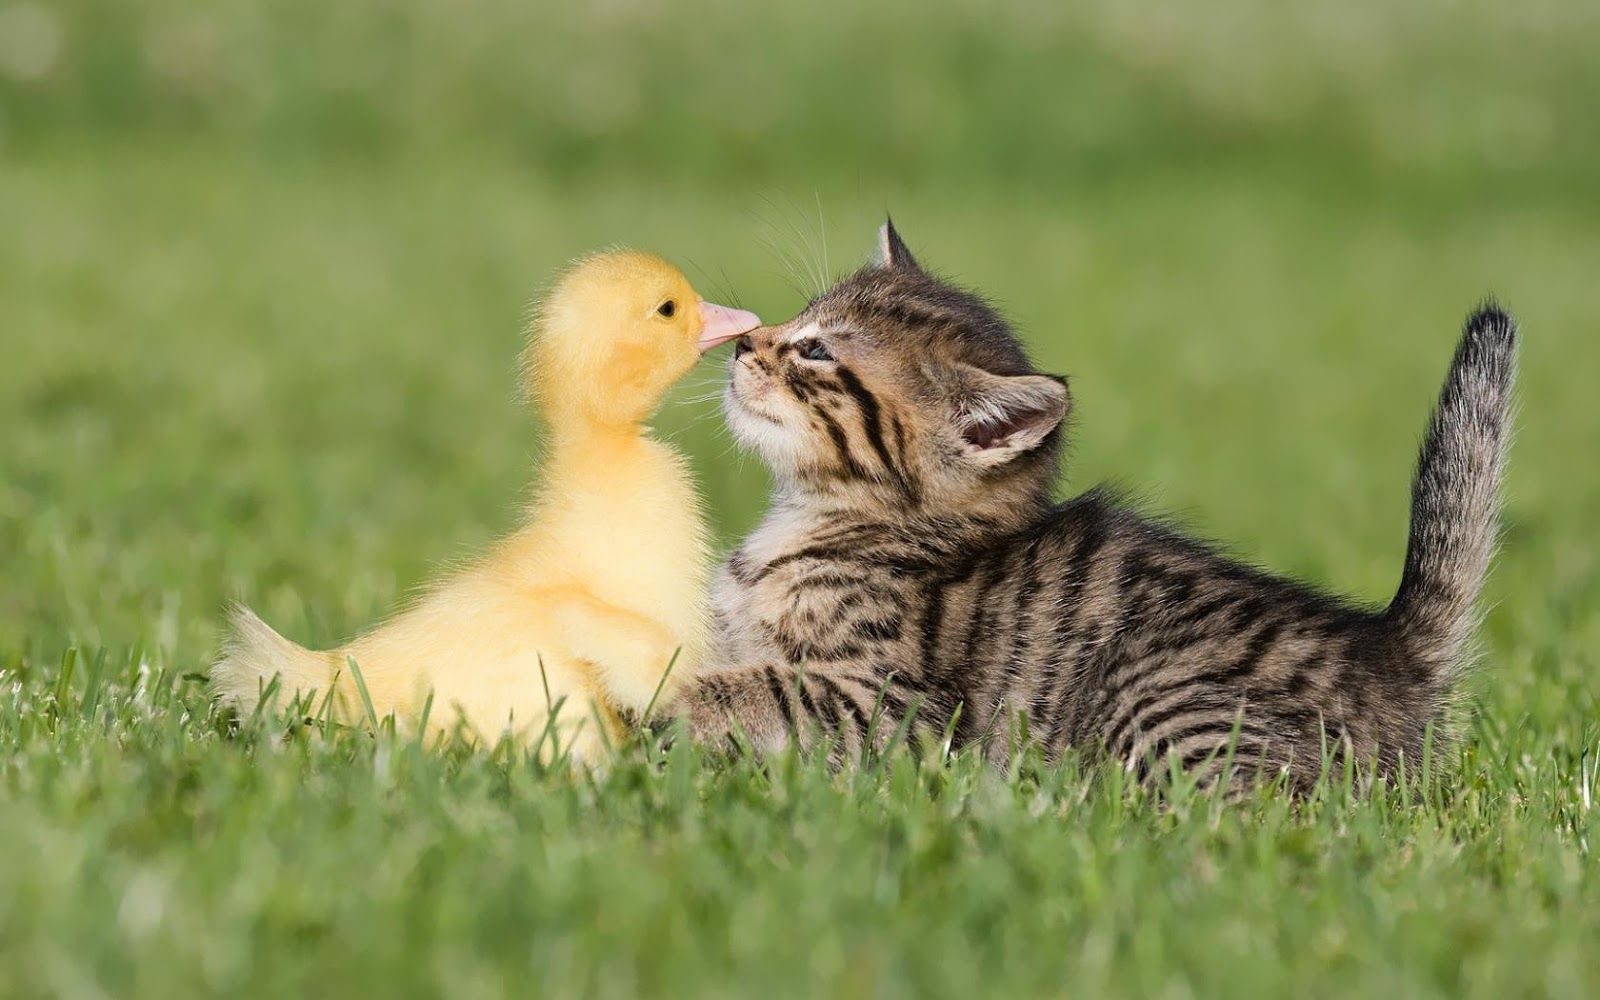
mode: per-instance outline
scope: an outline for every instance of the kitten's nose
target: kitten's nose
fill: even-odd
[[[741,337],[736,341],[732,357],[736,360],[755,349],[750,336],[746,335]]]

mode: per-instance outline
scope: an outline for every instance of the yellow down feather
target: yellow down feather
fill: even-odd
[[[245,607],[234,610],[232,636],[210,674],[215,694],[225,704],[249,712],[277,676],[277,704],[315,691],[318,705],[329,695],[335,720],[359,724],[367,709],[348,661],[354,661],[377,718],[393,715],[402,728],[414,729],[432,692],[428,729],[494,742],[507,733],[524,745],[552,731],[576,760],[593,761],[618,734],[615,709],[643,712],[660,689],[663,700],[694,673],[703,651],[709,551],[699,498],[682,455],[651,436],[644,423],[668,389],[695,365],[708,316],[727,326],[731,314],[747,329],[755,318],[703,303],[679,270],[651,255],[621,250],[579,261],[558,280],[535,321],[524,361],[524,378],[550,429],[550,452],[524,525],[474,564],[436,583],[413,605],[339,649],[312,652],[281,637]]]

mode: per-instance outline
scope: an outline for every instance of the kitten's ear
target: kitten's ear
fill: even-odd
[[[875,266],[887,268],[919,269],[919,265],[896,230],[891,219],[886,216],[886,221],[879,231],[878,247],[874,260]]]
[[[967,457],[981,466],[996,466],[1037,448],[1063,421],[1070,406],[1070,396],[1064,379],[1045,375],[999,376],[968,366],[962,373],[960,392],[956,399],[952,422],[963,443]]]

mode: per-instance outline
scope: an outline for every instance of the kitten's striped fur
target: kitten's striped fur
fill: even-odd
[[[757,330],[737,350],[726,401],[731,427],[771,465],[780,485],[766,520],[730,557],[713,591],[718,649],[713,664],[680,704],[696,740],[718,742],[740,729],[762,750],[830,734],[841,758],[860,753],[872,722],[880,739],[913,711],[920,726],[952,732],[957,746],[987,739],[991,755],[1004,757],[1020,716],[1050,756],[1072,746],[1107,753],[1142,775],[1175,757],[1185,768],[1214,779],[1229,748],[1237,775],[1286,771],[1296,787],[1316,780],[1327,750],[1391,775],[1402,760],[1420,761],[1429,725],[1442,723],[1473,628],[1472,610],[1492,549],[1517,337],[1511,319],[1491,304],[1469,318],[1423,444],[1414,486],[1410,540],[1401,584],[1389,607],[1373,610],[1242,564],[1139,514],[1100,489],[1056,505],[1050,496],[1068,395],[1062,380],[1036,374],[1004,321],[985,303],[926,274],[887,225],[878,263],[838,283],[785,325]]]

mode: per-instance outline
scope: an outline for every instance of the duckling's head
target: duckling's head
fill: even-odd
[[[653,254],[623,250],[603,253],[580,260],[559,279],[539,310],[525,358],[526,385],[553,419],[577,418],[611,426],[638,423],[652,412],[670,387],[691,369],[701,354],[761,325],[755,314],[703,301],[677,268]]]

